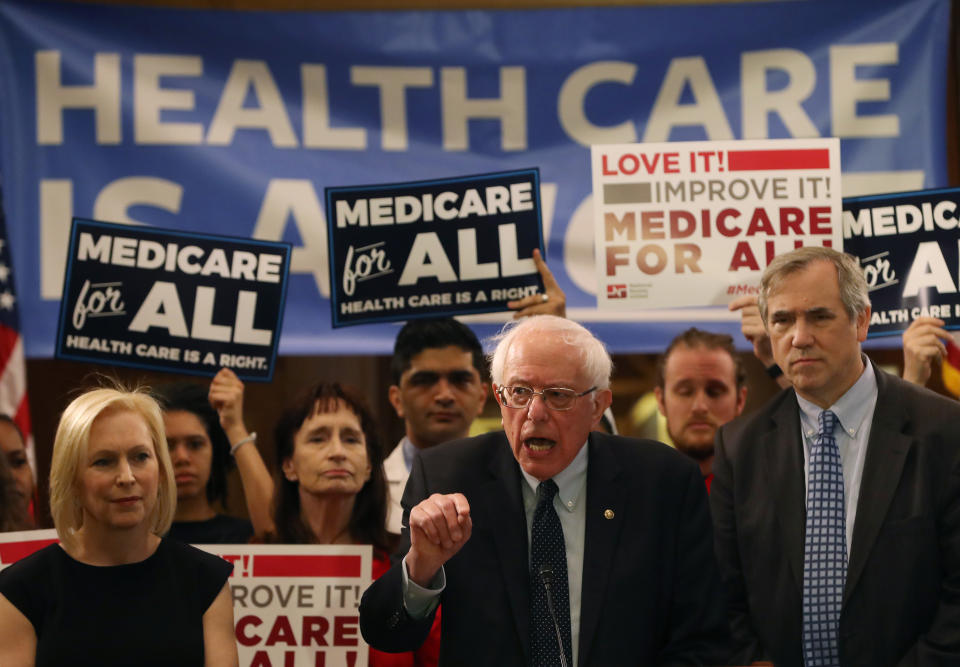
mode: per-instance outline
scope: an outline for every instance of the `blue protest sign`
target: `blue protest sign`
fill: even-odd
[[[539,170],[529,169],[465,177],[374,186],[326,188],[326,200],[331,259],[332,323],[334,327],[379,321],[403,320],[419,317],[490,312],[508,309],[506,303],[544,290],[531,254],[534,247],[543,251],[539,197]]]
[[[957,229],[960,222],[960,188],[953,188],[844,199],[843,215],[844,251],[859,258],[868,286],[872,309],[869,337],[900,334],[918,317],[935,317],[944,320],[947,329],[960,329],[960,297],[958,293],[960,258]]]
[[[210,376],[223,367],[231,368],[243,380],[271,380],[283,317],[290,257],[289,244],[148,228],[73,219],[55,352],[58,358]]]

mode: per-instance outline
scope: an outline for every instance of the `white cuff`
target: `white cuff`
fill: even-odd
[[[446,581],[443,567],[441,567],[426,588],[421,586],[409,579],[405,555],[402,562],[402,587],[404,607],[413,620],[420,620],[428,616],[436,607],[439,603],[441,594],[445,588]]]

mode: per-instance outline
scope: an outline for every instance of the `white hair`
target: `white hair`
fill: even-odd
[[[511,345],[517,336],[528,333],[535,333],[543,336],[556,337],[573,349],[573,353],[577,355],[590,384],[600,389],[609,389],[613,363],[604,343],[597,338],[586,328],[571,320],[551,315],[537,315],[506,323],[499,334],[490,339],[487,343],[497,345],[489,357],[492,381],[499,386],[503,380],[505,361]]]

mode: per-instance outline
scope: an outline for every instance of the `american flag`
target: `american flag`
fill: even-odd
[[[5,219],[2,204],[2,194],[0,194],[0,412],[12,417],[24,436],[32,471],[36,469],[27,392],[25,359],[23,341],[20,335],[19,316],[12,268],[10,247],[7,238]]]

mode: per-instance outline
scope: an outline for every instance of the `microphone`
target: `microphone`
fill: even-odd
[[[564,645],[557,617],[553,603],[552,594],[553,571],[549,564],[545,564],[540,567],[539,576],[542,584],[545,590],[546,596],[547,607],[553,623],[559,647],[561,667],[569,667],[566,658]]]

